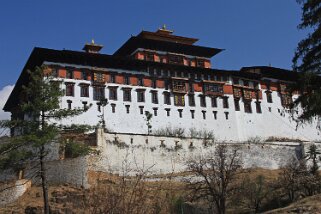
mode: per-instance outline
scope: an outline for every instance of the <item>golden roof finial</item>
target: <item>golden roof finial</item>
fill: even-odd
[[[93,38],[91,42],[93,44],[95,44],[95,42]]]
[[[166,28],[166,24],[163,24],[163,25],[162,29],[164,30],[168,30]]]

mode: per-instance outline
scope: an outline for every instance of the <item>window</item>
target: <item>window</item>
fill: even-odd
[[[185,102],[184,95],[179,94],[175,94],[174,97],[174,104],[177,106],[185,106]]]
[[[140,86],[144,86],[143,77],[139,77],[138,80],[138,85]]]
[[[116,83],[116,78],[115,74],[111,74],[110,77],[110,82],[112,83]]]
[[[215,108],[217,107],[217,97],[211,97],[211,106]]]
[[[268,107],[269,112],[273,111],[272,110],[271,107]]]
[[[73,70],[69,69],[67,69],[66,72],[66,78],[71,79],[73,79]]]
[[[144,90],[141,90],[137,91],[137,102],[145,102],[145,91]]]
[[[71,109],[72,101],[71,100],[67,100],[68,107],[69,111]]]
[[[191,118],[194,119],[195,117],[195,110],[190,110],[191,114]]]
[[[169,80],[166,79],[164,83],[165,85],[165,90],[169,90]]]
[[[252,101],[246,101],[245,99],[244,104],[244,111],[247,113],[252,113],[251,102]]]
[[[270,91],[266,91],[267,102],[269,103],[273,103],[272,96],[272,92]]]
[[[193,82],[189,82],[189,92],[192,93],[194,92]]]
[[[89,86],[87,85],[82,84],[81,86],[80,84],[80,96],[83,97],[89,97]]]
[[[157,115],[158,108],[153,108],[154,116],[158,116]]]
[[[115,110],[116,104],[112,103],[111,105],[112,109],[112,113],[115,113]]]
[[[87,73],[87,71],[82,71],[81,73],[83,81],[84,80],[88,80]]]
[[[87,104],[87,102],[85,100],[83,103],[82,101],[83,107],[83,109],[86,110],[88,109]]]
[[[168,92],[164,92],[164,104],[170,105],[171,103],[170,97],[170,93]]]
[[[152,103],[157,104],[158,104],[158,96],[157,91],[151,91],[151,96],[152,94],[151,99],[152,97]]]
[[[217,120],[217,111],[213,111],[213,115],[215,120]]]
[[[93,89],[93,94],[94,100],[101,100],[105,98],[105,91],[104,87],[95,86]]]
[[[126,101],[130,102],[131,100],[131,89],[125,88],[127,89],[123,89],[123,101]]]
[[[170,109],[169,108],[165,108],[166,113],[169,118],[170,115]]]
[[[202,112],[203,116],[204,121],[206,118],[206,111],[203,110]]]
[[[234,99],[235,111],[240,111],[240,104],[239,103],[240,99]]]
[[[152,79],[152,85],[151,83],[152,88],[156,88],[156,80],[154,79]]]
[[[197,59],[197,67],[205,67],[205,61],[202,59]]]
[[[109,99],[112,100],[117,100],[117,87],[109,87]]]
[[[130,105],[125,105],[126,109],[126,113],[129,114],[130,112]]]
[[[230,119],[229,118],[229,112],[224,112],[226,120]]]
[[[223,85],[219,84],[216,84],[204,83],[204,90],[205,94],[216,95],[216,96],[219,95],[223,95]]]
[[[261,103],[258,101],[254,102],[256,103],[256,112],[258,113],[262,113],[261,107]]]
[[[94,73],[94,78],[93,78],[95,82],[104,82],[104,74],[102,73]]]
[[[66,83],[66,96],[74,96],[74,83]]]
[[[281,104],[286,107],[290,106],[293,102],[291,94],[281,94]]]
[[[186,86],[184,81],[174,80],[173,81],[173,91],[176,92],[184,92],[185,94],[186,90]]]
[[[144,114],[144,106],[139,106],[140,112],[140,114]]]
[[[223,108],[229,108],[228,97],[222,97],[223,101]]]
[[[183,109],[178,109],[180,119],[181,117],[182,119],[182,113]]]
[[[189,101],[189,106],[195,106],[195,98],[194,94],[190,94],[188,95]]]
[[[200,95],[200,106],[202,107],[206,107],[206,97],[204,95]]]
[[[97,111],[101,112],[101,103],[99,102],[97,102]]]
[[[124,84],[126,85],[130,85],[130,79],[128,75],[125,75],[124,78]]]
[[[148,61],[154,61],[154,53],[148,53],[148,51],[145,55],[145,60]]]
[[[169,55],[168,58],[168,62],[171,64],[184,64],[183,59],[183,57],[179,55]]]

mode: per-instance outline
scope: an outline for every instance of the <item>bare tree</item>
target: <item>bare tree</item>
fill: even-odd
[[[218,145],[214,151],[208,155],[198,157],[188,161],[187,165],[188,169],[193,175],[191,179],[189,179],[189,184],[188,186],[191,191],[193,201],[194,200],[204,199],[208,201],[211,208],[214,206],[215,210],[212,209],[213,212],[216,211],[215,213],[224,214],[226,211],[226,203],[228,198],[233,194],[235,190],[235,186],[233,186],[233,182],[235,181],[237,176],[241,171],[243,165],[238,147],[234,146],[229,148],[225,145]]]

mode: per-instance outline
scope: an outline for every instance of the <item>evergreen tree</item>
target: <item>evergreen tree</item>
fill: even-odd
[[[60,83],[50,76],[50,69],[45,67],[37,67],[32,71],[28,71],[29,80],[27,85],[22,86],[21,98],[19,101],[18,109],[20,117],[9,121],[0,121],[0,126],[14,129],[14,136],[12,136],[10,142],[0,146],[0,169],[2,170],[14,167],[16,170],[23,169],[27,164],[36,166],[36,170],[41,179],[44,203],[44,213],[48,214],[50,211],[48,196],[47,173],[45,165],[45,158],[49,151],[50,144],[54,142],[64,142],[60,133],[64,130],[73,131],[83,131],[87,130],[88,126],[82,126],[72,125],[68,127],[57,124],[59,121],[66,118],[78,115],[88,109],[77,108],[72,110],[68,109],[60,109],[59,104],[60,97],[64,95],[64,91],[60,87]],[[87,155],[90,151],[88,146],[76,144],[70,141],[67,146],[76,150],[79,155]]]
[[[321,83],[320,79],[321,69],[321,0],[296,0],[302,7],[302,21],[300,25],[299,24],[299,29],[307,29],[311,31],[306,38],[299,42],[295,55],[293,59],[293,66],[294,70],[299,72],[299,80],[297,86],[294,90],[299,90],[300,94],[299,98],[294,102],[294,105],[299,105],[302,107],[303,111],[299,118],[302,121],[308,121],[312,119],[316,116],[319,117],[321,114]]]

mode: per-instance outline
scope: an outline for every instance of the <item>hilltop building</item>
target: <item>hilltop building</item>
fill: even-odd
[[[66,94],[61,100],[61,108],[86,107],[93,104],[87,112],[63,123],[84,123],[96,126],[100,120],[98,116],[103,114],[108,130],[117,133],[146,134],[147,130],[145,112],[149,112],[154,115],[151,120],[152,132],[169,127],[181,128],[187,131],[193,129],[212,131],[217,139],[232,141],[242,141],[257,136],[265,138],[271,137],[296,138],[307,140],[313,140],[319,138],[319,132],[314,123],[298,127],[294,119],[300,110],[290,112],[287,108],[298,95],[289,93],[287,86],[297,80],[297,73],[288,70],[266,66],[243,67],[239,70],[224,70],[212,68],[210,59],[223,50],[195,45],[198,39],[174,35],[173,32],[164,27],[154,32],[143,31],[136,36],[129,38],[114,54],[110,55],[99,53],[103,46],[97,44],[93,41],[85,45],[83,51],[57,50],[41,48],[34,48],[3,110],[12,113],[12,118],[23,117],[18,110],[20,87],[28,81],[26,69],[32,69],[36,66],[47,65],[51,71],[51,75],[61,81],[61,85],[65,90]],[[105,106],[101,103],[106,97],[109,103]]]

